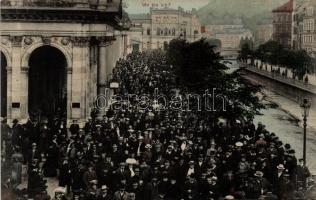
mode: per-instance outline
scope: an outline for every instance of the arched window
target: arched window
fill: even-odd
[[[172,35],[175,36],[176,35],[176,31],[174,27],[172,30]]]

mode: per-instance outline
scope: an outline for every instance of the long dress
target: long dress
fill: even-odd
[[[51,143],[47,151],[47,158],[45,163],[43,167],[44,167],[44,175],[47,177],[53,177],[57,176],[58,160],[58,147],[56,143]]]
[[[12,165],[11,178],[13,186],[15,187],[21,183],[22,179],[22,172],[23,156],[21,153],[14,153],[12,156],[12,161],[13,161]]]

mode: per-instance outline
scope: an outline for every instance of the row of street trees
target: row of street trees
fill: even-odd
[[[258,59],[265,63],[282,67],[288,68],[292,70],[293,74],[298,77],[299,80],[302,80],[305,74],[312,73],[314,68],[312,68],[313,62],[312,58],[308,55],[306,51],[302,50],[291,50],[283,48],[281,45],[274,41],[269,41],[266,43],[261,45],[256,49],[251,48],[250,43],[244,43],[241,48],[239,55],[239,60],[244,61],[251,59],[253,64],[253,59]]]

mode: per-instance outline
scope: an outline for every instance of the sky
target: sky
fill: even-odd
[[[149,12],[149,8],[153,6],[152,5],[158,8],[166,7],[164,6],[166,5],[171,8],[177,8],[180,6],[186,10],[192,10],[192,8],[196,8],[197,9],[207,4],[209,0],[123,0],[123,2],[125,2],[127,6],[128,7],[124,9],[130,14],[143,13],[147,13]]]

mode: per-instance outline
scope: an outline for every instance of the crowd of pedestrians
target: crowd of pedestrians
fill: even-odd
[[[254,125],[251,119],[244,121],[237,119],[229,124],[222,120],[198,111],[184,112],[178,110],[168,109],[156,111],[153,105],[144,110],[139,108],[137,99],[129,99],[120,109],[110,108],[104,116],[91,115],[82,129],[75,119],[68,130],[64,119],[58,115],[50,119],[40,119],[32,114],[26,124],[22,124],[16,119],[11,127],[5,119],[1,120],[2,144],[2,193],[12,191],[17,195],[17,189],[23,178],[23,168],[25,167],[27,175],[27,187],[22,196],[39,200],[50,199],[46,191],[45,177],[58,177],[59,186],[66,188],[66,194],[56,198],[64,199],[69,198],[76,200],[179,200],[196,199],[200,200],[223,199],[289,199],[298,188],[303,188],[309,173],[301,160],[297,161],[294,151],[289,144],[283,144],[275,133],[268,132],[263,124]],[[172,67],[167,64],[163,52],[155,52],[133,53],[118,62],[112,77],[120,86],[116,93],[125,96],[129,94],[153,94],[156,87],[162,93],[168,96],[182,89],[176,83]]]

